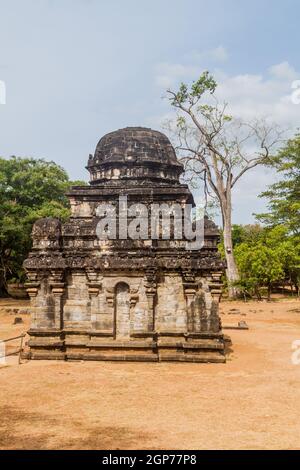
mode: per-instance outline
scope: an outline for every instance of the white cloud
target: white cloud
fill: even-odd
[[[203,62],[203,61],[216,63],[222,63],[227,61],[229,56],[227,49],[222,45],[219,45],[218,47],[203,51],[195,50],[194,50],[190,52],[186,55],[187,60],[189,60],[193,62]]]
[[[300,100],[292,100],[292,94],[297,92],[300,88],[295,90],[296,81],[300,79],[300,72],[296,71],[288,62],[284,61],[271,67],[260,74],[249,74],[229,75],[220,70],[214,70],[213,74],[218,82],[217,95],[220,101],[225,101],[229,103],[229,112],[235,116],[248,120],[259,117],[265,117],[280,125],[284,129],[288,129],[286,136],[291,136],[300,126]],[[237,186],[234,191],[234,204],[233,219],[235,223],[246,223],[253,222],[252,212],[259,213],[265,211],[265,201],[257,196],[276,178],[276,174],[261,167],[257,168],[249,172]],[[164,71],[165,78],[169,77],[173,86],[178,84],[178,79],[188,82],[198,77],[207,67],[195,68],[194,65],[184,66],[168,64]],[[156,127],[161,126],[164,121],[172,116],[172,111],[168,111],[162,116],[153,118],[152,123]]]
[[[186,55],[186,59],[189,63],[185,64],[175,63],[170,63],[166,62],[157,64],[155,68],[155,83],[160,87],[166,89],[176,85],[179,81],[196,79],[204,69],[204,62],[207,65],[216,63],[225,62],[228,57],[227,49],[221,45],[218,47],[204,51],[199,51],[195,50]]]
[[[6,104],[6,85],[4,81],[0,80],[0,104]]]
[[[271,66],[269,69],[270,74],[274,76],[276,78],[284,80],[293,80],[299,76],[294,68],[286,61],[285,61],[278,64]]]
[[[221,70],[214,71],[213,74],[218,82],[218,86],[216,94],[220,101],[225,101],[229,103],[230,112],[235,116],[245,119],[251,119],[259,116],[269,118],[281,126],[296,129],[300,124],[300,104],[296,104],[292,102],[293,84],[296,79],[300,79],[300,74],[287,62],[282,62],[272,66],[263,74],[243,74],[230,76],[226,74]],[[155,81],[158,86],[164,90],[170,87],[176,88],[181,80],[188,82],[195,79],[202,73],[205,68],[193,64],[189,65],[179,64],[162,63],[157,65]]]
[[[211,50],[210,52],[211,56],[214,60],[219,62],[223,62],[227,61],[228,57],[228,53],[226,49],[222,46],[221,45],[216,48]]]
[[[158,86],[165,89],[174,86],[179,82],[183,80],[190,80],[198,76],[202,72],[202,68],[200,66],[177,64],[161,63],[156,65],[156,74],[155,81]]]
[[[220,80],[216,79],[219,83],[217,94],[221,99],[228,102],[231,113],[245,119],[249,119],[260,116],[268,118],[282,126],[295,129],[300,124],[300,106],[293,103],[292,98],[293,88],[292,90],[293,81],[300,76],[287,62],[272,66],[269,70],[269,74],[265,77],[261,75],[248,74],[232,76],[223,76]]]

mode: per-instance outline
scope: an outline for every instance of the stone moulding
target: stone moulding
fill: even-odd
[[[129,360],[162,362],[167,361],[176,361],[177,356],[181,361],[185,360],[189,362],[225,362],[223,336],[218,334],[210,334],[192,335],[172,333],[146,333],[133,334],[130,341],[113,339],[113,332],[102,333],[89,331],[48,331],[42,333],[38,330],[29,330],[30,339],[29,344],[32,351],[28,352],[26,357],[32,359],[91,360],[111,360],[118,361]]]

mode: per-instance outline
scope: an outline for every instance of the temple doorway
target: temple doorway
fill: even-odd
[[[128,284],[121,282],[116,285],[115,292],[115,338],[130,338],[130,299],[129,288]]]

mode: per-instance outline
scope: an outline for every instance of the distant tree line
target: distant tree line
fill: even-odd
[[[281,177],[280,181],[272,185],[259,196],[267,198],[269,211],[263,214],[256,215],[257,220],[261,221],[264,225],[234,225],[232,232],[234,254],[239,270],[239,279],[237,283],[244,297],[256,296],[260,300],[265,289],[269,300],[273,288],[288,286],[291,292],[299,296],[300,278],[300,136],[298,133],[294,138],[289,140],[273,159],[273,165]],[[222,243],[219,250],[224,254],[224,248]]]
[[[222,242],[220,249],[227,263],[226,278],[229,297],[234,298],[240,295],[261,297],[262,289],[266,289],[269,299],[273,287],[279,283],[287,283],[299,293],[300,177],[300,134],[282,145],[283,132],[278,126],[260,118],[246,122],[227,113],[227,103],[219,103],[216,95],[217,83],[209,72],[204,72],[198,79],[189,85],[182,82],[177,91],[167,90],[167,96],[176,114],[168,126],[173,135],[179,158],[185,164],[186,175],[190,181],[203,188],[207,209],[211,203],[217,205],[222,218]],[[250,170],[259,166],[267,166],[275,168],[281,178],[279,182],[272,185],[260,196],[268,199],[268,211],[264,214],[257,215],[257,221],[264,225],[244,226],[236,226],[232,225],[233,189]],[[278,151],[279,144],[284,146]]]

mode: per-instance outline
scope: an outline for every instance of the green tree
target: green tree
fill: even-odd
[[[264,232],[265,234],[265,241],[266,245],[272,248],[276,247],[276,250],[280,258],[285,275],[284,280],[290,284],[291,288],[295,287],[297,294],[299,294],[300,272],[300,241],[299,237],[290,234],[286,225],[279,225],[271,229],[265,228]]]
[[[24,275],[22,264],[30,249],[31,243],[30,235],[33,222],[41,217],[52,216],[65,221],[69,216],[69,204],[65,194],[66,190],[73,184],[69,179],[65,170],[53,162],[48,162],[42,159],[12,157],[8,159],[0,158],[0,295],[4,293],[8,281],[15,278],[23,281]]]
[[[278,141],[280,134],[275,126],[269,125],[261,119],[246,123],[229,115],[226,111],[227,105],[218,103],[215,92],[218,84],[208,72],[204,72],[200,77],[189,86],[182,83],[177,91],[167,90],[171,105],[177,110],[177,116],[175,129],[176,139],[178,143],[177,148],[185,165],[187,175],[203,182],[205,194],[214,198],[217,202],[221,212],[223,225],[224,248],[227,265],[227,276],[230,298],[238,294],[236,283],[239,277],[233,250],[232,231],[232,189],[248,171],[259,165],[268,163],[271,157],[270,151]]]
[[[249,230],[249,226],[246,226],[246,231],[241,235],[242,242],[237,244],[234,251],[238,266],[240,275],[239,285],[245,293],[251,294],[254,293],[259,299],[261,298],[260,287],[267,287],[268,293],[268,298],[270,300],[272,284],[284,281],[294,285],[299,293],[300,264],[299,247],[297,239],[288,234],[288,229],[284,226],[278,226],[271,229],[261,227],[259,231],[255,225],[255,235],[253,238],[253,230]],[[248,236],[252,231],[252,236]]]
[[[273,160],[273,164],[278,171],[283,176],[282,180],[270,186],[267,191],[263,192],[260,196],[268,199],[268,204],[269,212],[263,214],[257,215],[257,219],[269,226],[273,226],[283,224],[295,235],[300,235],[300,134],[297,134],[294,138],[289,140],[285,146],[280,150]]]
[[[261,300],[260,287],[267,286],[268,290],[268,298],[270,301],[272,283],[284,279],[284,273],[283,268],[278,254],[275,250],[260,244],[255,246],[251,246],[245,243],[242,243],[236,248],[235,253],[240,273],[240,279],[239,284],[246,293],[254,292],[259,300]]]

